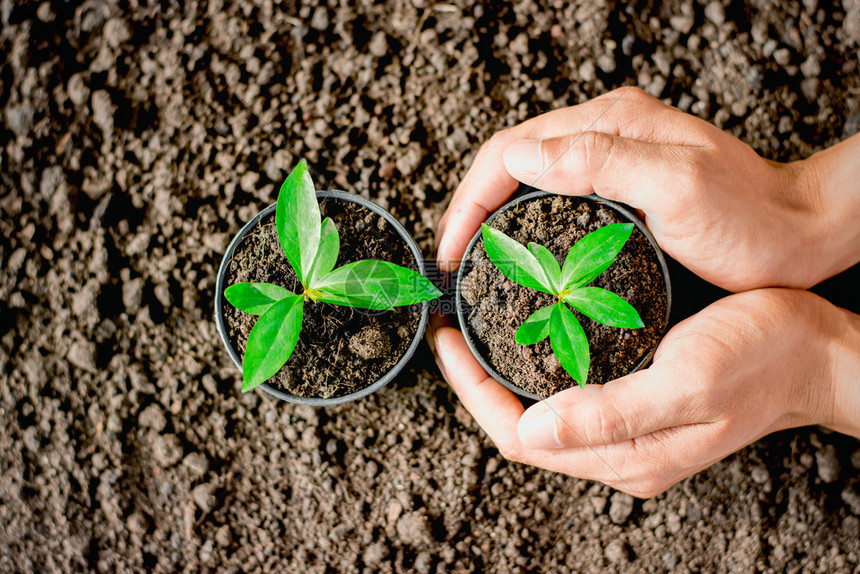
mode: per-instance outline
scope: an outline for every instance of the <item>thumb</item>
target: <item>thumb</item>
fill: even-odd
[[[624,203],[647,212],[657,207],[667,195],[668,176],[678,169],[679,162],[692,159],[686,156],[691,153],[686,147],[653,143],[592,131],[562,137],[539,140],[518,140],[508,145],[503,152],[504,165],[511,176],[528,185],[554,193],[569,195],[584,195],[595,193],[606,198]]]
[[[667,369],[654,365],[648,369],[631,374],[603,385],[588,385],[584,388],[575,387],[561,392],[533,405],[520,418],[518,428],[519,440],[528,448],[551,449],[608,445],[632,439],[664,429],[698,422],[694,399],[684,390],[689,386],[681,384]]]

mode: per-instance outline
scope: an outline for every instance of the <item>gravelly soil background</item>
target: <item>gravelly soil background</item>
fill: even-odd
[[[860,4],[855,0],[667,2],[529,2],[432,3],[425,0],[346,1],[328,6],[243,0],[235,3],[0,2],[0,231],[0,571],[240,571],[439,572],[560,570],[852,572],[860,562],[860,444],[815,428],[770,436],[652,500],[641,502],[597,484],[504,462],[441,380],[425,348],[396,384],[361,402],[320,411],[276,402],[259,393],[239,394],[240,376],[220,345],[212,318],[215,269],[232,233],[275,197],[276,186],[296,160],[286,142],[322,173],[330,186],[355,191],[391,209],[429,252],[434,224],[480,143],[494,131],[546,110],[582,101],[618,85],[635,84],[742,137],[768,158],[797,159],[857,132],[860,121]]]

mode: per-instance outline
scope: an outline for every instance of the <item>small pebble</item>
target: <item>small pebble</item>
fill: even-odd
[[[674,553],[667,552],[662,555],[662,560],[667,569],[671,571],[674,570],[678,563],[678,558]]]
[[[379,31],[373,37],[368,47],[368,49],[373,56],[381,57],[387,54],[388,50],[388,45],[385,32]]]
[[[159,404],[155,403],[152,403],[141,411],[140,415],[138,417],[138,424],[143,427],[147,427],[151,428],[157,432],[161,432],[166,427],[166,418]]]
[[[130,514],[126,520],[126,525],[129,531],[135,534],[141,535],[147,532],[148,526],[148,522],[144,515],[137,511],[135,511]]]
[[[818,450],[815,454],[815,458],[817,463],[819,476],[823,482],[830,483],[834,481],[838,478],[841,468],[836,453],[835,446],[827,444],[823,450]]]
[[[183,465],[197,475],[203,475],[208,471],[209,465],[207,457],[201,453],[189,453],[183,460]]]
[[[812,102],[816,100],[818,95],[819,89],[819,80],[816,78],[806,78],[801,81],[801,90],[808,101]]]
[[[418,574],[429,574],[432,564],[432,559],[431,555],[427,552],[419,553],[415,560],[414,567]]]
[[[725,12],[721,2],[715,0],[710,2],[705,9],[705,14],[707,18],[717,26],[724,24],[725,20]]]
[[[17,136],[25,136],[30,132],[32,125],[34,113],[33,107],[28,105],[19,105],[17,106],[10,106],[6,108],[6,126]]]
[[[860,5],[855,5],[855,7],[847,11],[844,19],[842,25],[843,30],[847,38],[851,40],[855,44],[860,44]]]
[[[386,545],[380,542],[377,542],[367,547],[362,557],[365,564],[371,567],[378,566],[387,555],[388,551]]]
[[[163,468],[167,468],[179,462],[182,456],[182,447],[178,437],[172,434],[166,435],[155,435],[152,439],[152,453],[155,464]]]
[[[856,449],[852,454],[850,458],[851,463],[853,468],[856,469],[860,469],[860,449]]]
[[[613,522],[617,524],[624,524],[632,512],[634,503],[634,500],[632,496],[628,494],[620,492],[617,492],[612,495],[610,504],[609,515]]]
[[[675,15],[670,17],[669,22],[671,27],[678,32],[684,34],[688,34],[691,30],[694,24],[694,20],[691,16],[683,15]]]
[[[388,524],[394,524],[398,519],[403,511],[403,507],[400,502],[396,500],[392,500],[389,504],[386,512],[386,516]]]
[[[220,546],[225,547],[229,546],[233,540],[233,536],[229,525],[224,524],[216,532],[215,536],[215,540]]]
[[[590,60],[586,60],[579,68],[579,75],[581,80],[585,82],[593,82],[596,78],[596,68],[594,62]]]
[[[51,9],[50,2],[43,2],[38,8],[36,14],[40,21],[46,22],[54,21],[55,15]]]
[[[421,514],[417,512],[412,512],[404,515],[398,520],[396,528],[399,540],[404,543],[415,546],[419,546],[430,542],[430,533],[429,524],[426,518]]]
[[[131,37],[131,36],[128,26],[123,20],[116,18],[112,18],[106,22],[103,30],[103,34],[108,45],[113,48],[117,48],[124,42],[128,41]]]
[[[816,56],[809,56],[800,66],[801,71],[805,77],[810,78],[818,78],[821,72],[820,64]]]
[[[329,456],[332,456],[336,454],[338,449],[338,443],[337,439],[332,438],[327,441],[326,446],[326,451]]]
[[[93,120],[95,124],[101,128],[103,132],[108,133],[112,131],[114,124],[113,118],[114,114],[114,107],[109,94],[104,90],[98,90],[92,94],[91,102],[93,113]]]
[[[610,563],[615,564],[625,563],[629,561],[629,553],[625,544],[621,541],[616,539],[610,542],[606,547],[603,554]]]
[[[667,515],[666,522],[666,527],[669,532],[673,534],[680,532],[682,526],[682,522],[681,518],[679,514],[675,512],[672,512]]]
[[[323,31],[327,29],[329,25],[328,9],[324,6],[318,6],[314,11],[310,24],[310,27],[319,31]]]
[[[854,514],[860,515],[860,495],[850,486],[846,486],[841,493],[841,498]]]
[[[603,54],[597,58],[597,64],[601,70],[607,73],[611,73],[615,71],[616,67],[616,62],[614,58],[611,54]]]
[[[596,514],[602,514],[606,508],[607,502],[607,498],[603,496],[591,496],[590,501],[593,507]]]
[[[791,55],[790,51],[786,48],[781,48],[773,52],[773,58],[778,64],[782,66],[786,66],[790,63],[791,59]]]
[[[770,476],[768,472],[765,468],[761,467],[754,467],[751,472],[751,476],[753,481],[759,484],[764,484],[769,480]]]
[[[67,355],[67,359],[72,365],[89,372],[96,373],[96,349],[94,343],[87,341],[77,341],[71,345]]]
[[[212,485],[203,483],[197,486],[191,492],[192,499],[198,507],[204,512],[209,512],[214,504],[214,496],[211,495]]]
[[[388,354],[391,350],[391,344],[390,339],[387,334],[377,327],[373,326],[367,326],[350,338],[349,343],[349,348],[351,352],[365,360],[369,360],[379,358]]]

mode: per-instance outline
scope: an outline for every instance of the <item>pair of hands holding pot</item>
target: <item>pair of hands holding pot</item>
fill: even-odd
[[[860,135],[802,161],[782,165],[761,158],[747,145],[706,122],[668,106],[637,88],[621,88],[584,104],[548,113],[496,134],[482,146],[440,222],[437,233],[437,257],[440,270],[455,272],[470,240],[486,217],[506,202],[522,182],[550,192],[572,195],[595,194],[636,207],[663,250],[705,280],[734,293],[673,327],[661,341],[650,367],[606,384],[567,389],[525,410],[516,396],[488,375],[473,357],[461,333],[436,316],[429,334],[442,372],[464,404],[507,459],[602,482],[637,496],[650,497],[771,432],[816,423],[860,438],[860,318],[804,290],[860,261]]]

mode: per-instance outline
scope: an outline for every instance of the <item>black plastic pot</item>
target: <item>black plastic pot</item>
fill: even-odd
[[[310,398],[289,394],[265,382],[259,385],[264,391],[280,399],[294,403],[316,406],[324,406],[340,404],[356,400],[371,394],[388,384],[403,368],[415,352],[423,337],[429,315],[429,303],[422,303],[421,319],[412,341],[406,352],[388,372],[368,386],[358,391],[340,397],[324,398]],[[215,314],[218,331],[227,350],[236,365],[242,370],[242,360],[230,341],[227,331],[224,309],[228,302],[224,296],[226,271],[236,249],[246,235],[250,233],[262,219],[275,211],[276,203],[265,209],[248,222],[237,234],[229,245],[219,268],[216,285]],[[398,221],[388,212],[370,200],[342,191],[317,191],[317,199],[333,198],[357,204],[368,209],[381,216],[392,226],[407,244],[416,261],[419,273],[425,274],[424,260],[416,242]]]
[[[475,244],[481,236],[480,229],[470,241],[461,262],[456,283],[456,306],[458,317],[463,335],[473,355],[488,374],[519,396],[536,401],[546,398],[524,390],[500,375],[481,354],[474,341],[468,327],[466,312],[468,305],[463,299],[461,293],[461,284],[470,268],[470,254]],[[671,285],[667,265],[662,252],[653,236],[642,221],[625,206],[595,195],[591,195],[578,198],[609,206],[621,214],[634,224],[646,237],[656,253],[665,283],[667,297],[665,317],[661,326],[661,338],[668,325],[672,299]],[[504,205],[485,220],[487,224],[494,220],[499,214],[519,203],[556,195],[545,191],[536,191],[521,196]],[[634,372],[646,367],[650,362],[656,350],[656,346],[629,371]]]

